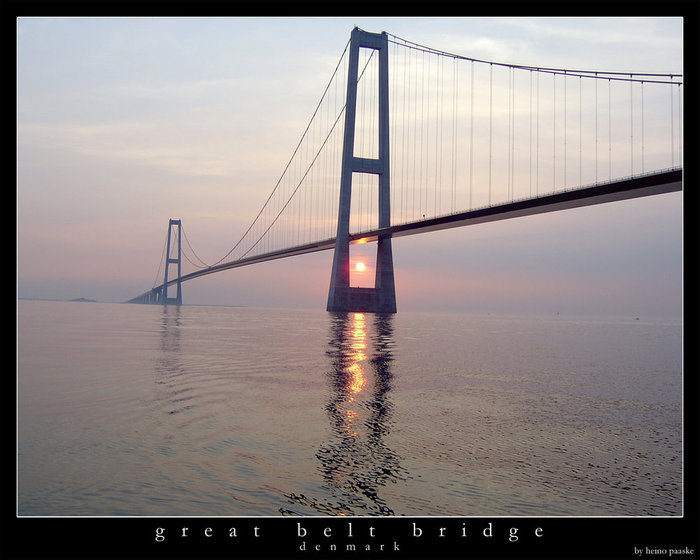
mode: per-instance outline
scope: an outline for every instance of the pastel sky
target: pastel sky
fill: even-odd
[[[468,57],[518,64],[608,70],[679,73],[683,71],[683,18],[345,18],[19,18],[17,26],[17,168],[18,297],[68,299],[81,297],[121,303],[153,286],[170,218],[182,218],[190,241],[205,261],[216,261],[231,248],[265,201],[307,123],[355,25],[372,32],[386,31],[409,40]],[[682,307],[682,193],[658,196],[395,239],[393,243],[398,309],[409,311],[454,311],[680,318]],[[269,306],[325,308],[332,258],[330,251],[227,271],[183,284],[186,304]]]

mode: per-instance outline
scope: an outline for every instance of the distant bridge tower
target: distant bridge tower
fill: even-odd
[[[170,219],[168,229],[167,248],[165,266],[164,279],[160,303],[182,305],[182,285],[181,278],[182,274],[181,259],[182,250],[181,235],[181,220],[176,220]],[[168,297],[168,293],[169,273],[171,265],[175,265],[177,274],[175,283],[176,289],[176,293],[175,297]],[[171,250],[175,241],[177,244],[177,257],[171,257]]]
[[[375,283],[374,288],[350,287],[350,263],[349,230],[353,173],[367,173],[378,175],[378,197],[379,229],[390,227],[389,125],[388,48],[388,37],[386,33],[374,34],[356,28],[352,30],[349,55],[339,210],[336,241],[327,307],[327,311],[346,311],[396,313],[396,303],[391,238],[379,236],[377,244]],[[356,157],[354,154],[357,102],[359,48],[369,48],[378,51],[378,159]]]

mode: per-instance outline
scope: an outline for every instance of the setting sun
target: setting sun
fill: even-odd
[[[364,263],[362,262],[358,262],[356,265],[355,270],[359,272],[363,272],[366,268]]]

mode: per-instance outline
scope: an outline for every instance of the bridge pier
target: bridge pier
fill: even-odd
[[[347,84],[345,122],[338,221],[335,247],[327,306],[327,311],[347,311],[389,313],[396,313],[396,304],[391,237],[380,237],[377,242],[375,286],[371,288],[350,288],[350,266],[349,229],[353,173],[370,173],[378,176],[378,196],[379,228],[390,228],[389,121],[388,63],[388,36],[384,33],[378,34],[365,32],[355,27],[351,35]],[[354,156],[359,48],[370,48],[376,50],[379,56],[378,73],[378,159],[363,158]]]

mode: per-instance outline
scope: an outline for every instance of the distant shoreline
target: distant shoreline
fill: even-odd
[[[45,301],[68,302],[79,302],[96,303],[100,301],[91,299],[83,298],[76,298],[67,300],[63,299],[41,298],[22,297],[18,297],[17,300],[40,301]]]

